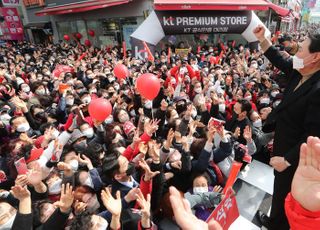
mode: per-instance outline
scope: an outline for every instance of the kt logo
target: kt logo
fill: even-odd
[[[171,15],[170,17],[166,18],[168,17],[163,17],[163,22],[164,26],[174,26],[174,19]]]

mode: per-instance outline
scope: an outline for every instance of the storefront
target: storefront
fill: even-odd
[[[87,39],[90,39],[91,43],[98,47],[103,46],[114,45],[121,44],[122,41],[126,41],[130,49],[129,40],[132,33],[145,18],[152,9],[152,2],[147,0],[137,0],[133,1],[129,0],[100,0],[96,1],[87,1],[80,3],[72,3],[47,7],[35,13],[39,16],[50,16],[53,29],[55,43],[63,39],[63,35],[68,35],[72,38],[74,33],[81,33],[82,37],[81,42],[83,42]],[[88,35],[88,30],[93,30],[95,34],[94,38]]]

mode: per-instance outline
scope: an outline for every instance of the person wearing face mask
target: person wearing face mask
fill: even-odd
[[[274,131],[275,135],[273,145],[273,156],[270,161],[271,166],[275,169],[274,191],[270,218],[265,218],[265,215],[259,215],[264,225],[268,225],[269,229],[289,229],[289,225],[284,210],[284,200],[290,190],[293,176],[298,164],[300,145],[305,142],[308,136],[320,136],[320,96],[320,31],[315,30],[308,34],[304,41],[298,44],[298,50],[293,58],[285,59],[266,37],[264,27],[259,26],[253,31],[259,41],[264,54],[275,67],[284,72],[288,80],[285,94],[281,103],[268,117],[267,121],[265,122],[263,130],[268,131]]]
[[[87,136],[78,129],[75,129],[72,134],[70,141],[71,145],[76,152],[79,153],[84,153],[88,145],[87,144]],[[77,168],[76,166],[75,168]]]
[[[263,124],[262,120],[260,116],[257,111],[252,111],[249,116],[249,118],[252,123],[252,136],[257,149],[256,154],[253,155],[253,158],[265,163],[268,164],[270,160],[270,155],[267,146],[269,142],[273,139],[274,135],[273,133],[267,133],[263,132],[262,128]]]
[[[189,202],[190,206],[195,212],[196,217],[201,220],[206,221],[214,209],[214,208],[218,206],[222,199],[222,194],[220,193],[222,189],[221,187],[217,186],[214,189],[211,185],[209,176],[205,173],[204,174],[200,174],[195,176],[193,180],[193,190],[184,194],[184,198]]]

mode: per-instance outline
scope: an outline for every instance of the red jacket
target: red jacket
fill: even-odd
[[[128,159],[128,161],[132,161],[134,158],[139,152],[139,147],[140,146],[136,145],[133,150],[130,144],[123,153],[122,155]],[[145,133],[140,136],[141,142],[148,142],[151,138],[150,136]]]
[[[291,229],[292,230],[312,230],[319,229],[320,223],[320,211],[314,212],[309,211],[305,209],[295,200],[291,194],[292,193],[289,193],[286,198],[285,203],[285,209],[286,213]]]
[[[176,84],[172,86],[175,88],[177,85],[179,81],[179,77],[180,73],[179,74],[180,67],[178,66],[176,66],[169,70],[169,75],[171,75],[167,77],[165,82],[164,85],[165,87],[169,87],[168,86],[170,82],[170,76],[174,76],[176,80]],[[188,69],[188,73],[190,77],[190,79],[191,79],[195,77],[200,81],[200,72],[198,71],[194,71],[194,70],[190,65],[186,65],[187,71]]]

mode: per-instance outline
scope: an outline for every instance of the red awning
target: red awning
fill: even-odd
[[[35,13],[37,16],[54,15],[64,14],[71,13],[76,13],[88,11],[98,9],[114,6],[124,4],[129,2],[132,0],[88,0],[90,1],[79,2],[50,7],[47,7],[42,10]]]
[[[284,17],[290,14],[291,10],[286,8],[284,8],[275,4],[271,2],[269,3],[269,7],[273,10],[279,15],[283,17]]]
[[[154,0],[155,9],[158,10],[267,10],[270,8],[272,9],[282,16],[288,15],[289,10],[274,4],[267,0],[208,0]]]

